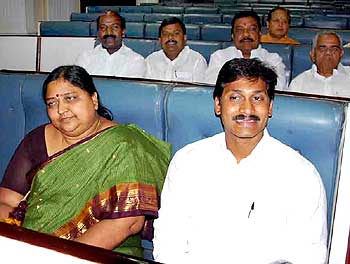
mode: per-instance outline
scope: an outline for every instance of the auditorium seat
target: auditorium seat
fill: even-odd
[[[230,41],[231,39],[231,27],[230,25],[218,24],[205,24],[201,26],[203,27],[201,32],[202,40],[207,41]]]
[[[347,29],[348,27],[348,20],[347,18],[339,17],[319,16],[310,16],[308,17],[304,17],[304,27],[313,28],[326,29]]]
[[[288,34],[289,37],[298,41],[303,44],[311,44],[314,37],[317,33],[320,30],[315,29],[305,28],[290,28]]]
[[[201,39],[200,30],[201,32],[200,26],[201,25],[191,24],[186,24],[186,29],[187,39],[192,40],[199,40]]]
[[[183,14],[184,12],[184,7],[180,6],[166,6],[154,5],[156,6],[152,6],[152,13],[159,13],[176,14]]]
[[[164,19],[167,18],[176,17],[181,20],[183,19],[182,16],[182,14],[176,14],[158,13],[145,13],[144,16],[144,20],[146,23],[155,22],[160,22]]]
[[[200,53],[207,61],[207,63],[209,63],[210,57],[211,54],[217,50],[221,49],[221,44],[220,42],[208,41],[187,41],[187,45],[192,49]]]
[[[185,7],[185,13],[190,14],[217,14],[219,9],[215,7],[197,7],[194,6],[190,7]]]
[[[145,25],[144,34],[144,38],[149,39],[158,39],[159,35],[158,37],[159,34],[158,34],[160,23],[146,23]]]
[[[145,24],[141,22],[126,22],[126,32],[125,36],[128,37],[143,38],[144,36],[144,30]]]
[[[200,14],[184,14],[183,16],[183,20],[185,24],[209,24],[222,23],[222,15],[220,14],[204,14],[206,15]]]
[[[123,40],[126,46],[127,46],[136,52],[140,54],[144,57],[146,58],[149,55],[156,50],[157,40],[143,39],[134,39],[124,38],[124,40]]]
[[[40,22],[40,32],[39,34],[43,36],[90,36],[90,22],[76,21],[44,21]]]
[[[124,17],[126,22],[143,22],[144,20],[144,13],[120,13],[120,15]]]
[[[120,6],[120,12],[125,13],[151,13],[152,11],[152,7],[150,6]]]
[[[118,12],[120,12],[120,6],[87,6],[87,13],[101,13],[105,11],[106,10],[112,10]]]
[[[231,25],[233,17],[234,17],[234,14],[225,14],[223,15],[222,16],[222,22],[225,24],[229,24]]]
[[[82,13],[72,12],[70,17],[70,21],[81,21],[90,22],[98,20],[96,19],[103,13]]]

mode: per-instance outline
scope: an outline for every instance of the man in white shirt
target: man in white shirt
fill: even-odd
[[[172,18],[164,19],[159,28],[159,39],[162,49],[151,54],[146,59],[147,69],[146,78],[170,81],[202,82],[204,82],[205,72],[207,68],[207,64],[205,58],[199,53],[189,48],[186,44],[187,38],[185,25],[181,20],[173,16]]]
[[[98,28],[98,40],[101,42],[94,49],[83,52],[77,59],[76,64],[86,69],[91,75],[102,75],[124,77],[144,77],[146,69],[145,61],[143,57],[126,46],[122,41],[125,34],[125,19],[116,12],[108,10],[98,18],[97,22]]]
[[[314,37],[312,49],[310,52],[310,57],[313,63],[312,68],[303,72],[293,79],[289,86],[289,90],[299,92],[315,94],[319,94],[331,96],[350,97],[350,76],[349,69],[340,63],[342,57],[344,53],[341,37],[335,31],[321,31]]]
[[[283,90],[286,88],[286,77],[285,66],[280,56],[276,53],[271,53],[260,46],[261,28],[260,18],[255,11],[242,11],[237,13],[236,13],[232,21],[232,27],[231,32],[234,45],[224,49],[216,51],[211,55],[206,75],[206,79],[208,83],[215,84],[219,71],[226,61],[235,58],[257,58],[273,67],[278,76],[278,80],[276,89]]]
[[[155,220],[154,255],[156,260],[165,263],[239,263],[250,264],[265,263],[325,263],[327,252],[327,206],[324,187],[321,178],[313,165],[296,151],[270,136],[266,128],[268,120],[272,115],[274,89],[277,82],[277,74],[257,59],[241,59],[236,58],[225,63],[219,74],[213,95],[215,114],[221,118],[224,132],[188,145],[176,153],[170,164],[161,196],[161,207],[159,213],[159,218]]]

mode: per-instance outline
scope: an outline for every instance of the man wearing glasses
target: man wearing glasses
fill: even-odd
[[[331,96],[350,97],[350,90],[349,86],[350,80],[350,72],[348,68],[343,66],[340,62],[344,53],[341,37],[336,33],[332,31],[321,31],[314,37],[312,49],[310,52],[310,57],[313,63],[312,68],[303,72],[293,79],[289,87],[289,90],[299,92],[315,94],[319,94]]]

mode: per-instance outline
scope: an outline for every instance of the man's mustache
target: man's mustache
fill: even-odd
[[[166,44],[173,43],[173,44],[177,44],[177,41],[175,40],[170,40],[166,41]]]
[[[103,36],[103,39],[106,39],[110,37],[115,39],[117,36],[113,34],[107,34]]]
[[[239,41],[241,42],[248,41],[253,42],[253,39],[248,37],[244,37],[246,38],[243,38]]]
[[[237,115],[232,118],[233,121],[260,121],[260,118],[258,116],[254,115],[247,115],[239,114],[241,115]]]

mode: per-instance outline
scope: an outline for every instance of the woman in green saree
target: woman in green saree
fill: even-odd
[[[25,228],[92,245],[109,249],[115,249],[120,252],[142,257],[141,235],[149,236],[152,226],[152,220],[158,216],[159,197],[170,158],[170,145],[153,137],[134,125],[123,125],[113,122],[111,113],[102,106],[91,76],[80,66],[61,66],[52,71],[43,84],[43,96],[47,106],[47,112],[51,122],[35,129],[26,136],[17,149],[9,164],[0,187],[0,217],[16,219]]]

